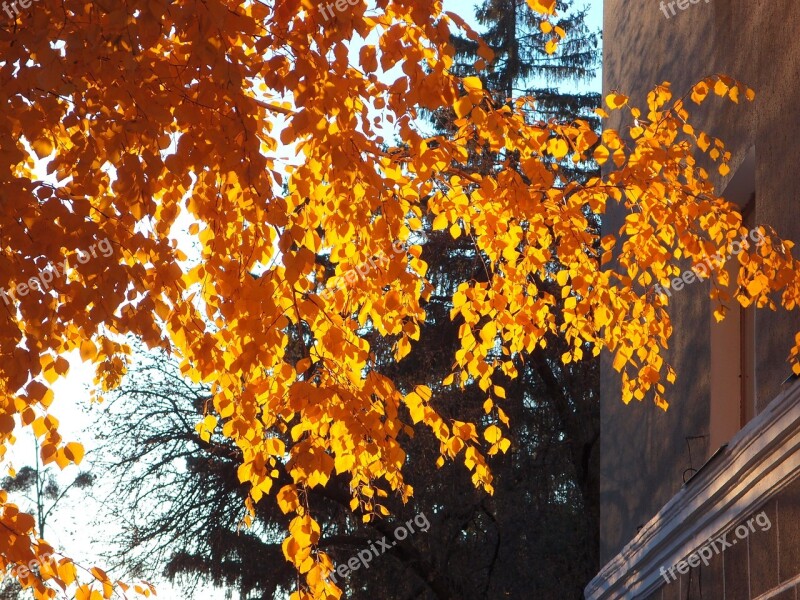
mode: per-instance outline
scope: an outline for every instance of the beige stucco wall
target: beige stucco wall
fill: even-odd
[[[648,89],[669,80],[676,95],[684,94],[697,80],[714,73],[724,73],[744,82],[757,91],[756,102],[738,105],[713,97],[701,109],[693,108],[694,122],[725,142],[734,155],[732,174],[752,144],[756,149],[756,223],[771,225],[784,237],[800,242],[800,0],[700,0],[666,19],[657,0],[606,0],[604,10],[604,91],[617,90],[630,96],[633,105],[643,106]],[[711,307],[708,282],[696,283],[671,298],[674,334],[668,359],[678,372],[678,380],[668,391],[671,408],[666,414],[647,401],[624,406],[619,397],[619,374],[611,369],[609,357],[603,358],[601,428],[601,563],[612,558],[682,485],[684,469],[699,467],[713,450],[707,442],[709,431],[709,392]],[[759,311],[756,316],[756,388],[760,408],[776,396],[789,372],[786,358],[800,324],[800,311],[790,314]],[[604,233],[616,233],[620,215],[608,215]],[[687,436],[691,447],[692,465],[689,461]]]

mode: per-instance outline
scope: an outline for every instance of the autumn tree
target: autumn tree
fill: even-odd
[[[322,531],[320,545],[340,565],[381,537],[393,526],[423,513],[431,520],[430,532],[413,537],[375,560],[371,567],[340,583],[349,598],[473,598],[501,596],[577,597],[593,564],[590,544],[592,524],[585,524],[583,500],[572,474],[570,446],[547,386],[525,373],[508,388],[512,446],[507,458],[495,457],[492,466],[499,489],[494,500],[477,491],[454,465],[440,471],[428,459],[436,450],[436,440],[424,431],[408,442],[407,478],[417,491],[409,507],[386,499],[394,519],[364,522],[350,510],[346,479],[335,475],[327,487],[308,490],[308,500]],[[203,442],[193,429],[210,397],[207,390],[188,384],[166,357],[141,357],[103,410],[99,425],[110,465],[100,469],[114,485],[99,521],[122,524],[108,562],[148,579],[162,574],[187,589],[188,597],[194,584],[209,582],[235,590],[243,599],[274,598],[277,590],[291,588],[294,576],[281,554],[279,529],[288,523],[274,502],[257,504],[252,528],[243,533],[238,526],[247,492],[235,474],[241,456],[235,446],[218,434]],[[448,319],[444,319],[434,335],[424,335],[409,357],[409,379],[425,362],[430,376],[436,376],[434,355],[447,349],[432,342],[447,332]],[[583,388],[596,395],[596,382],[571,376],[566,395]],[[479,397],[479,390],[472,390],[452,410],[467,411],[471,397]]]
[[[0,484],[4,490],[13,493],[21,494],[35,509],[37,531],[44,535],[46,528],[47,520],[51,517],[61,501],[73,490],[89,489],[92,485],[94,477],[89,471],[82,471],[67,485],[60,484],[53,473],[43,468],[40,462],[39,449],[35,447],[34,466],[24,466],[7,477],[3,478]]]
[[[410,507],[386,501],[401,523],[417,512],[435,516],[433,538],[414,539],[348,580],[337,582],[349,598],[478,598],[490,596],[580,597],[583,585],[597,569],[597,481],[596,448],[599,428],[597,360],[589,355],[565,368],[560,363],[559,338],[553,337],[548,346],[519,361],[520,378],[505,385],[512,443],[508,459],[497,457],[490,463],[500,494],[492,501],[468,489],[470,484],[450,468],[441,472],[426,458],[436,451],[435,439],[422,433],[407,441],[405,475],[416,491]],[[115,521],[127,524],[116,554],[109,558],[142,576],[164,575],[185,585],[207,581],[236,590],[244,598],[273,598],[277,590],[292,587],[292,572],[281,566],[280,541],[269,528],[286,520],[272,503],[259,503],[248,535],[238,532],[237,521],[246,490],[234,475],[238,457],[235,447],[218,450],[224,439],[198,440],[191,426],[202,414],[207,395],[192,390],[171,371],[167,360],[132,370],[114,395],[112,427],[107,436],[117,488],[107,504]],[[419,339],[403,362],[393,361],[390,343],[367,326],[363,334],[376,354],[374,369],[409,390],[419,382],[441,392],[440,381],[449,373],[449,358],[457,348],[458,326],[448,318],[452,295],[462,282],[484,279],[483,263],[469,238],[429,230],[431,220],[426,220],[421,256],[429,266],[427,277],[435,291],[424,305],[426,316]],[[373,540],[383,537],[374,522],[363,524],[352,512],[342,483],[335,476],[326,488],[306,492],[321,530],[319,545],[340,565]],[[481,419],[481,390],[474,384],[466,386],[447,410],[455,418]],[[302,358],[299,336],[290,331],[288,355]],[[549,58],[552,63],[573,61],[565,43]],[[565,121],[579,118],[565,101],[561,115]],[[585,31],[577,17],[562,26]],[[452,109],[439,111],[436,123],[453,114]],[[533,109],[526,114],[529,122],[541,117]],[[476,159],[472,168],[478,170],[488,161]],[[152,490],[147,481],[162,482]],[[588,76],[588,69],[580,69],[577,75]],[[490,159],[502,165],[501,156]]]
[[[36,518],[36,530],[44,536],[48,519],[53,516],[54,512],[71,491],[80,490],[85,490],[91,487],[94,481],[94,476],[89,472],[84,470],[78,473],[71,482],[65,485],[59,482],[52,471],[44,468],[40,463],[39,448],[34,448],[33,466],[25,465],[0,481],[0,486],[9,493],[20,496],[26,500],[33,509],[33,513]],[[21,598],[22,590],[15,578],[5,578],[0,585],[0,600]]]
[[[381,0],[324,17],[309,0],[271,2],[134,0],[126,2],[63,0],[22,9],[0,29],[0,192],[5,210],[0,220],[7,260],[0,267],[4,314],[0,327],[0,451],[4,451],[20,425],[34,428],[43,461],[65,467],[80,460],[81,446],[63,439],[47,409],[54,400],[50,384],[69,370],[63,354],[75,350],[95,365],[101,391],[118,386],[130,350],[120,336],[127,333],[180,357],[183,375],[211,385],[211,401],[196,431],[203,441],[221,433],[242,452],[236,476],[248,487],[246,525],[265,495],[272,494],[290,521],[281,552],[300,575],[294,598],[339,598],[307,492],[343,475],[354,506],[370,518],[386,513],[384,496],[407,502],[415,492],[404,476],[408,437],[424,427],[434,436],[441,460],[463,462],[475,487],[495,491],[486,458],[509,450],[503,382],[520,374],[515,362],[556,335],[564,341],[563,364],[607,349],[622,377],[624,401],[649,397],[665,408],[666,385],[675,375],[661,357],[671,332],[666,298],[652,290],[680,271],[679,261],[700,261],[742,234],[741,216],[716,193],[708,165],[727,175],[731,158],[723,143],[689,125],[689,97],[675,100],[666,82],[653,90],[642,112],[616,92],[605,99],[610,110],[623,110],[623,131],[605,130],[599,138],[585,121],[528,123],[524,99],[499,105],[476,77],[456,77],[451,34],[467,25],[433,1]],[[375,356],[365,331],[392,341],[392,360],[403,361],[419,338],[432,289],[415,235],[427,218],[434,230],[471,238],[484,266],[485,279],[458,285],[448,317],[459,322],[459,342],[441,392],[421,383],[409,389],[374,370]],[[800,274],[789,244],[771,235],[758,250],[743,251],[735,296],[743,304],[793,309],[800,294]],[[34,521],[1,495],[0,566],[26,563],[54,550],[36,535]],[[111,597],[115,582],[97,567],[84,582],[75,582],[76,567],[67,559],[20,578],[41,597],[54,597],[59,586],[77,585],[77,598]],[[710,91],[736,102],[754,95],[743,84],[716,75],[695,85],[690,100],[702,103]],[[617,168],[580,185],[562,177],[558,160],[586,161],[590,155]],[[425,136],[416,125],[420,111],[454,107],[457,129],[447,136]],[[597,240],[585,215],[603,213],[614,202],[627,214],[620,235]],[[481,389],[481,419],[451,416],[443,407],[469,383]],[[466,165],[472,149],[510,155],[521,167],[475,174]],[[388,251],[396,241],[408,248],[362,281],[352,273]],[[321,255],[350,283],[332,294]],[[556,0],[528,0],[544,21],[552,21]],[[290,332],[301,344],[299,358],[287,353]],[[790,357],[799,373],[800,338]],[[104,239],[114,246],[109,254],[95,252]],[[172,237],[187,222],[186,241]],[[714,286],[714,299],[725,302],[724,290]],[[614,257],[615,269],[599,270]]]
[[[242,455],[231,441],[218,434],[203,442],[196,434],[194,424],[203,415],[203,405],[210,400],[207,389],[190,385],[180,375],[175,364],[163,356],[146,356],[127,376],[100,420],[109,470],[106,477],[115,482],[103,519],[112,518],[123,526],[110,561],[142,576],[164,575],[187,586],[207,581],[236,591],[243,599],[274,598],[292,587],[296,575],[283,556],[281,531],[290,523],[275,503],[260,502],[255,508],[253,526],[243,533],[239,527],[248,490],[238,479],[235,472]],[[307,498],[324,533],[322,546],[345,561],[363,548],[364,544],[381,538],[389,524],[376,520],[365,524],[349,507],[350,499],[345,478],[335,477],[326,487],[309,490]],[[391,549],[371,573],[384,580],[376,590],[376,581],[365,583],[363,590],[386,597],[401,595],[421,586],[436,590],[439,598],[447,586],[442,573],[429,582],[430,569],[420,562],[419,544],[411,541]],[[436,523],[442,518],[430,512],[431,519]],[[398,572],[398,564],[410,567]]]
[[[582,596],[582,587],[599,569],[599,361],[587,344],[583,358],[565,366],[560,359],[566,348],[558,336],[548,335],[544,346],[518,355],[518,385],[503,384],[507,394],[506,407],[523,406],[510,418],[509,439],[522,438],[526,443],[512,444],[512,458],[492,465],[493,475],[499,480],[506,476],[518,485],[504,485],[503,495],[526,509],[530,519],[524,530],[538,530],[537,536],[525,536],[526,553],[536,553],[537,575],[523,568],[504,580],[536,592],[538,597]],[[477,21],[487,29],[481,36],[496,56],[484,71],[475,67],[481,65],[478,43],[456,35],[453,41],[456,52],[454,71],[462,76],[478,76],[495,103],[512,105],[520,97],[534,96],[537,102],[524,108],[527,123],[535,125],[554,118],[560,122],[586,121],[600,137],[600,117],[594,111],[600,103],[600,94],[580,89],[591,80],[598,65],[598,33],[591,31],[586,22],[587,8],[575,9],[562,2],[556,3],[559,18],[542,23],[522,0],[486,0],[477,7]],[[473,258],[471,270],[440,279],[450,284],[425,306],[429,318],[437,298],[444,299],[444,316],[453,308],[448,302],[461,282],[483,280],[482,258],[469,238],[454,239],[443,231],[431,252],[424,253],[433,278],[456,260],[456,255]],[[526,182],[518,153],[504,148],[495,154],[482,147],[481,152],[471,152],[470,165],[477,174],[513,169]],[[601,173],[593,158],[575,163],[570,155],[559,159],[549,156],[544,159],[558,164],[560,177],[556,184],[585,183]],[[518,519],[504,519],[498,514],[498,534],[504,539],[504,553],[520,531]],[[453,109],[440,109],[432,119],[442,135],[457,129]],[[600,214],[583,208],[591,232],[596,241],[588,257],[600,256]],[[532,275],[537,287],[558,298],[560,294],[557,282]],[[561,267],[555,246],[543,272],[555,272]],[[565,296],[552,307],[556,320],[563,322]],[[571,491],[563,495],[552,492],[552,481]],[[551,36],[554,31],[563,39],[556,45]],[[570,576],[554,578],[552,569]],[[519,547],[509,555],[522,557]],[[482,589],[481,585],[467,586],[469,590]],[[437,373],[431,386],[443,378]],[[426,343],[424,335],[415,350]],[[519,466],[523,464],[531,469],[525,473]],[[465,569],[468,578],[476,569]],[[504,530],[503,523],[514,524]]]

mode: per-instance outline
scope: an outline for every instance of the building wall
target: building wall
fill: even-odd
[[[685,94],[697,80],[716,72],[739,79],[757,91],[756,101],[739,105],[711,96],[700,109],[689,102],[694,124],[724,141],[733,153],[732,175],[752,145],[756,153],[755,187],[757,199],[754,223],[773,226],[781,236],[800,242],[800,12],[800,2],[790,0],[700,0],[667,19],[656,0],[604,0],[604,93],[616,90],[630,96],[632,105],[645,107],[646,91],[664,81],[670,81],[675,97]],[[696,283],[673,295],[670,302],[674,333],[667,358],[677,371],[679,380],[667,390],[671,408],[665,413],[647,401],[626,406],[620,401],[619,374],[611,368],[609,356],[603,359],[601,389],[601,564],[612,559],[680,488],[687,468],[698,469],[716,448],[710,447],[710,335],[712,305],[708,297],[709,283]],[[786,359],[796,331],[800,331],[800,313],[757,311],[755,340],[757,413],[776,395],[790,371]],[[622,216],[610,214],[604,224],[604,234],[617,233]],[[786,552],[800,553],[800,545]],[[720,190],[728,181],[719,179]]]
[[[759,509],[768,516],[769,528],[756,527],[745,537],[738,539],[732,533],[726,537],[728,542],[736,541],[731,547],[713,555],[707,566],[702,563],[696,568],[689,569],[688,573],[672,578],[669,574],[665,577],[671,581],[655,593],[648,596],[646,600],[800,600],[800,494],[800,479]]]

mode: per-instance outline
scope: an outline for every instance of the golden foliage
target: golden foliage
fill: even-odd
[[[68,371],[61,354],[74,350],[96,366],[98,384],[106,391],[119,383],[130,350],[111,335],[125,332],[181,355],[185,376],[213,384],[213,408],[196,429],[204,440],[217,433],[233,439],[244,455],[238,478],[250,485],[250,511],[283,469],[295,482],[275,492],[281,509],[294,516],[282,548],[304,578],[293,598],[339,598],[341,591],[327,579],[332,561],[316,546],[321,533],[306,504],[306,489],[325,485],[335,472],[349,477],[354,509],[371,518],[386,511],[379,501],[392,491],[407,500],[414,491],[403,481],[404,441],[416,425],[429,428],[441,444],[439,461],[461,459],[478,487],[493,491],[486,455],[509,450],[498,372],[514,377],[513,356],[544,346],[548,334],[562,335],[569,343],[565,363],[607,348],[623,378],[623,401],[651,394],[665,407],[663,380],[675,377],[660,355],[672,332],[664,300],[652,287],[678,273],[675,259],[699,260],[742,232],[740,216],[715,191],[697,157],[704,152],[725,176],[731,156],[720,141],[692,128],[684,99],[673,101],[667,82],[651,92],[645,117],[620,93],[607,96],[608,109],[629,111],[631,125],[623,132],[605,130],[599,139],[586,122],[530,124],[523,115],[528,99],[495,105],[477,77],[453,77],[450,31],[468,28],[458,16],[441,12],[441,2],[385,0],[372,12],[360,4],[326,22],[310,1],[65,1],[39,3],[0,32],[0,186],[5,261],[0,262],[0,287],[25,280],[67,257],[69,270],[50,287],[16,298],[0,319],[0,456],[21,422],[40,439],[43,460],[63,466],[81,461],[82,448],[63,441],[49,409],[52,383]],[[435,392],[424,385],[405,392],[376,371],[365,327],[393,340],[396,361],[408,355],[426,317],[423,305],[432,290],[416,239],[425,224],[471,239],[485,263],[488,282],[464,282],[452,298],[451,318],[461,321],[460,347],[442,388],[476,382],[486,393],[487,426],[443,419]],[[772,307],[772,292],[781,291],[783,305],[792,309],[800,296],[800,272],[787,243],[772,236],[758,252],[748,251],[737,294],[740,301]],[[34,537],[33,521],[1,495],[0,566],[24,563],[52,549]],[[91,584],[78,584],[71,561],[19,580],[45,599],[72,585],[75,597],[94,599],[128,589],[94,568]],[[325,295],[324,255],[335,265],[337,278],[387,252],[396,240],[408,246],[355,285]],[[615,169],[581,187],[565,180],[552,158],[613,162]],[[609,202],[619,203],[627,214],[619,238],[596,239],[586,212],[604,213]],[[452,135],[427,138],[415,126],[421,109],[453,108],[456,130]],[[695,85],[690,99],[701,103],[711,90],[736,102],[753,91],[721,75]],[[201,262],[189,267],[171,234],[180,215],[192,222],[187,235],[201,250]],[[488,176],[470,172],[466,159],[474,148],[508,157],[502,169]],[[104,237],[113,242],[114,253],[78,265],[73,251]],[[288,327],[303,327],[308,340],[302,360],[287,357]],[[565,32],[543,20],[541,30],[554,36],[547,49],[554,52]],[[551,16],[556,0],[528,0],[530,8]],[[545,292],[544,280],[557,283],[561,298]],[[800,337],[791,357],[798,372]],[[601,269],[616,252],[616,268]],[[480,54],[488,61],[492,53],[481,43]],[[274,434],[290,435],[287,447]]]

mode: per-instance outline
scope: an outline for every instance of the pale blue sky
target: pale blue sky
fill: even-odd
[[[480,28],[474,18],[475,11],[474,7],[481,3],[477,0],[444,0],[444,10],[456,12],[480,32]],[[588,23],[589,27],[595,30],[602,30],[603,4],[603,0],[567,0],[570,4],[577,7],[584,6],[589,6],[589,16]],[[594,91],[600,92],[602,83],[601,73],[601,69],[598,69],[596,79],[588,86]]]

